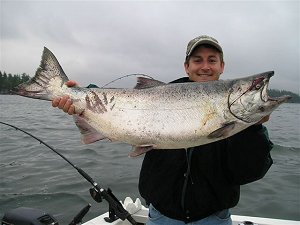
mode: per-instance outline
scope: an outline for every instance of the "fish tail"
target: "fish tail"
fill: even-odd
[[[65,84],[65,82],[69,80],[53,53],[45,47],[44,48],[40,65],[36,72],[34,77],[28,81],[19,85],[12,90],[12,93],[23,96],[33,98],[52,101],[54,97],[58,96],[60,91]]]

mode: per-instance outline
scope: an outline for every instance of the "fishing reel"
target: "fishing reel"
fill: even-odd
[[[94,185],[90,190],[90,194],[93,199],[98,203],[102,202],[102,199],[104,199],[108,202],[109,206],[109,217],[105,217],[104,219],[107,223],[111,223],[120,218],[123,222],[126,218],[132,225],[140,225],[141,223],[136,222],[132,217],[128,211],[126,210],[117,198],[113,193],[109,187],[107,190],[101,188],[100,190],[97,185]]]

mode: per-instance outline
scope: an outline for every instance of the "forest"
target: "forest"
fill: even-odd
[[[31,77],[28,74],[24,73],[20,75],[19,74],[15,74],[13,75],[9,73],[3,72],[0,71],[0,94],[11,94],[10,91],[11,90],[16,86],[21,83],[28,81]],[[291,103],[300,103],[300,97],[298,94],[285,90],[270,89],[268,93],[269,93],[269,96],[274,97],[276,97],[284,95],[290,95],[292,98],[288,101]]]
[[[16,86],[21,83],[28,81],[30,78],[30,76],[28,74],[24,73],[20,75],[18,74],[13,75],[9,73],[8,75],[6,72],[1,72],[0,70],[0,94],[10,94],[10,90],[11,90]]]

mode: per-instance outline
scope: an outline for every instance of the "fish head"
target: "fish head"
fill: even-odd
[[[228,98],[228,107],[230,112],[238,119],[244,122],[253,124],[259,121],[264,117],[271,114],[279,105],[283,103],[288,101],[291,97],[287,95],[282,96],[274,98],[268,95],[268,87],[270,79],[274,74],[274,71],[270,71],[248,77],[242,78],[237,80],[233,80],[231,85],[230,92]]]

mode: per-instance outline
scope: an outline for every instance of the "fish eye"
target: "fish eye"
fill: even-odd
[[[255,89],[258,90],[262,87],[262,86],[261,82],[260,84],[256,84]]]
[[[253,89],[258,90],[263,86],[263,82],[264,78],[263,77],[259,77],[261,78],[258,78],[253,81],[251,86],[250,89],[251,91]]]

